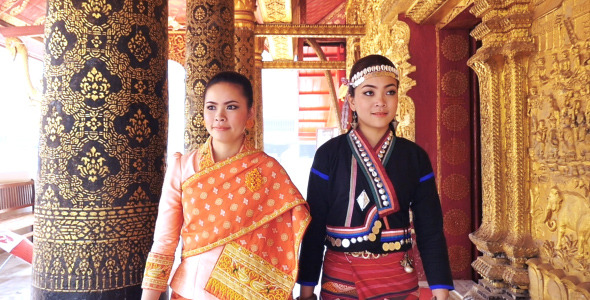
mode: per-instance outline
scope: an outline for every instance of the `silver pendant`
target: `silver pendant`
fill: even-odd
[[[412,273],[414,270],[413,266],[413,262],[411,258],[409,256],[407,251],[406,251],[402,260],[400,263],[402,267],[403,267],[405,272],[410,273]]]

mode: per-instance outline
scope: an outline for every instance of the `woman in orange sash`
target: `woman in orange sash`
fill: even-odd
[[[289,299],[297,276],[299,245],[310,218],[306,203],[280,164],[263,152],[252,148],[245,141],[245,129],[251,121],[253,99],[252,86],[247,78],[235,72],[222,72],[212,78],[205,89],[204,122],[210,137],[201,147],[184,155],[176,152],[174,162],[168,168],[164,183],[155,230],[153,246],[147,260],[142,287],[142,299],[157,299],[170,283],[173,299]],[[179,266],[172,272],[175,252],[179,239],[182,240],[182,259]]]

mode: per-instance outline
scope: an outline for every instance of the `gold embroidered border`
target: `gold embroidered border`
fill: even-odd
[[[291,294],[291,289],[294,284],[295,278],[284,273],[265,260],[234,242],[226,245],[207,283],[206,290],[221,299],[288,299]]]
[[[200,248],[182,252],[182,258],[184,258],[203,253],[214,248],[225,244],[249,232],[254,230],[272,220],[278,216],[295,207],[301,205],[303,205],[307,202],[303,199],[299,199],[296,201],[288,203],[279,210],[274,211],[273,213],[264,217],[258,222],[254,223],[247,227],[245,227],[241,230],[224,238],[220,239],[215,242]],[[301,226],[300,232],[295,235],[297,236],[301,235],[307,226]],[[302,221],[308,222],[309,217]]]
[[[202,176],[208,173],[219,169],[234,162],[247,156],[261,152],[260,150],[253,150],[249,151],[243,152],[232,157],[208,167],[205,168],[201,171],[196,173],[187,179],[182,185],[182,190],[184,190],[186,186],[197,180]]]
[[[156,253],[150,252],[147,259],[145,268],[144,277],[142,284],[142,288],[155,290],[160,291],[166,291],[168,284],[168,280],[170,276],[173,265],[174,260],[174,256],[164,255]]]

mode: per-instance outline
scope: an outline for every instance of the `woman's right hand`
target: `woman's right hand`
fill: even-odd
[[[141,300],[159,300],[161,293],[162,292],[148,289],[143,289],[142,292]]]

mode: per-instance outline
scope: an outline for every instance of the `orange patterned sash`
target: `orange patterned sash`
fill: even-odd
[[[284,170],[277,161],[260,151],[244,151],[233,157],[205,168],[188,179],[183,184],[182,202],[185,221],[181,233],[184,245],[182,257],[200,254],[221,245],[226,245],[207,284],[207,291],[222,299],[289,299],[297,275],[299,245],[310,219],[306,203]]]

